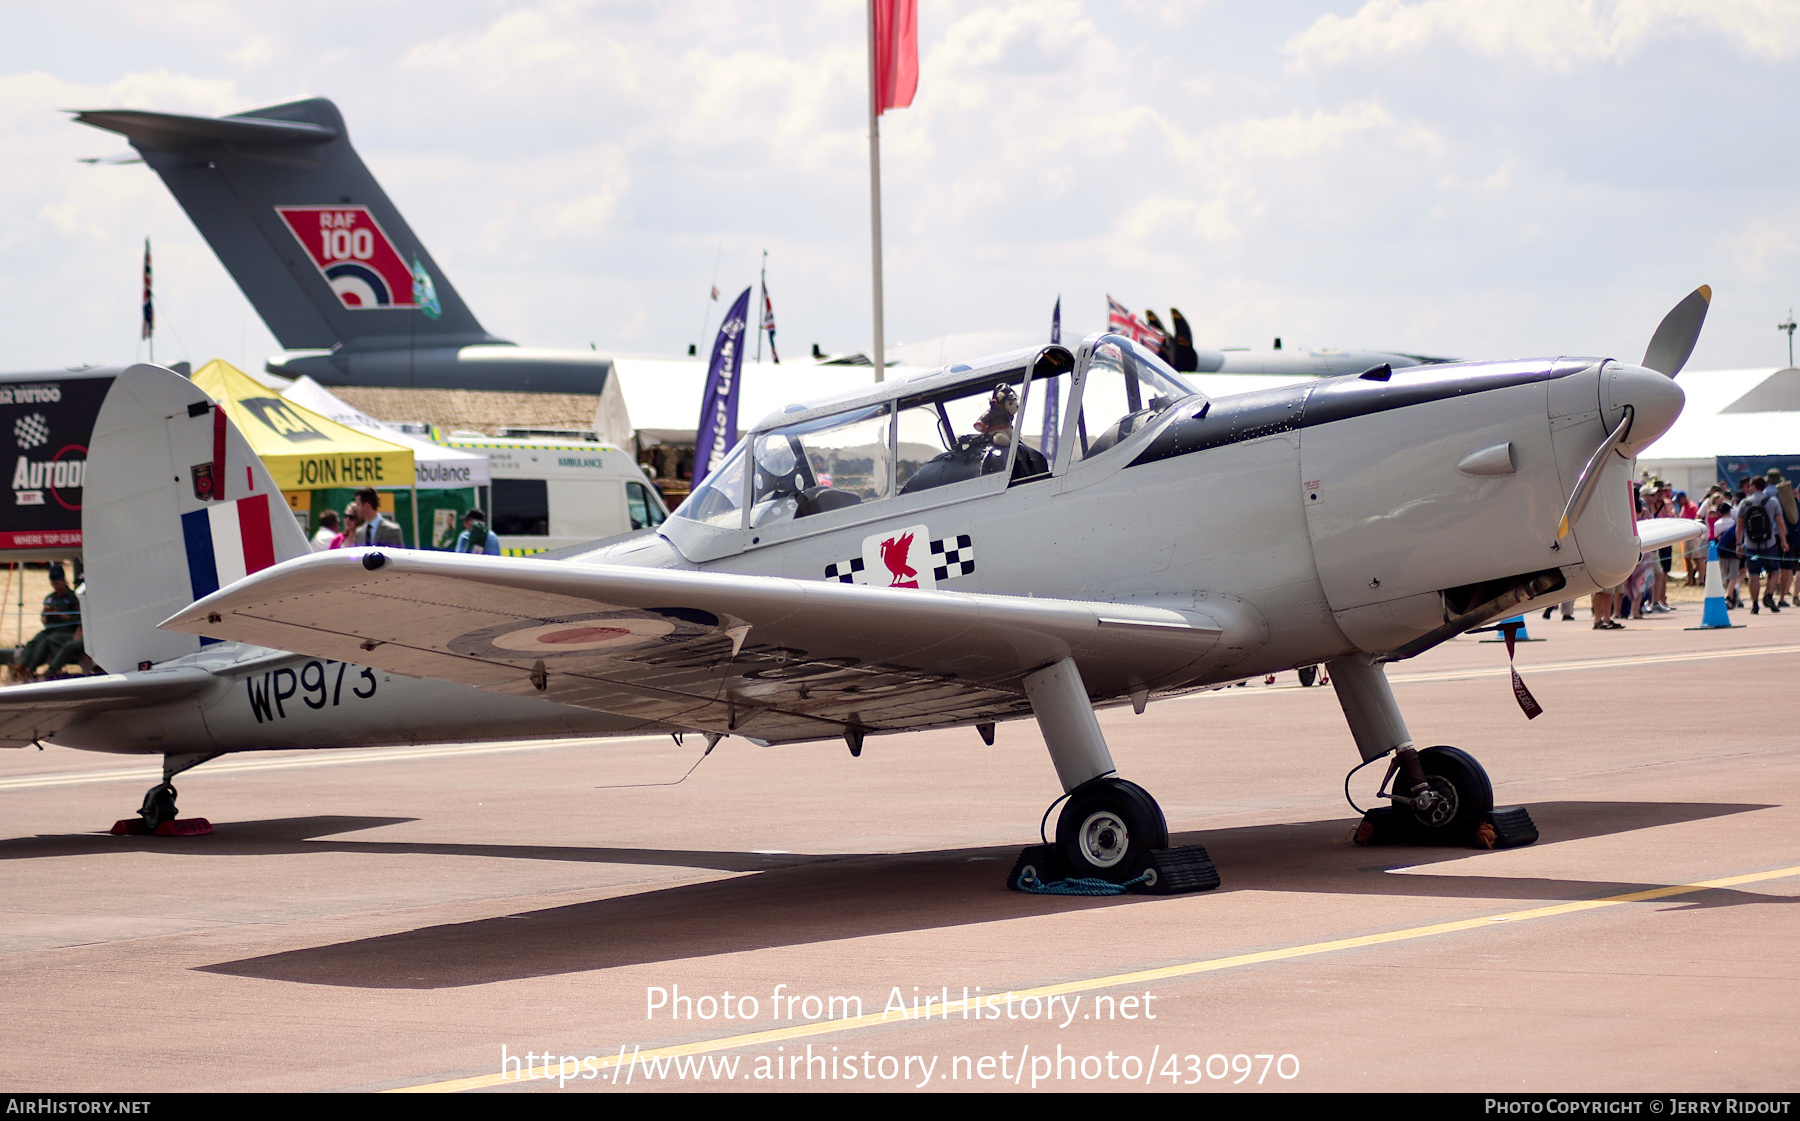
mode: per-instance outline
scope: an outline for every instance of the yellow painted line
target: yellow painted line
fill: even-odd
[[[1603,898],[1576,901],[1404,929],[1208,959],[1021,990],[984,994],[1019,999],[1051,997],[1168,980],[1213,972],[1490,928],[1495,924],[1523,922],[1755,883],[1800,876],[1800,865],[1780,869],[1642,890]],[[710,1053],[889,1025],[916,1018],[910,1014],[873,1014],[805,1024],[596,1058],[597,1069],[610,1069],[654,1059]],[[457,1092],[538,1081],[498,1073],[390,1089],[389,1093]],[[943,1019],[979,1009],[980,997],[937,1004],[932,1018]]]
[[[574,739],[502,744],[449,745],[396,749],[366,750],[351,748],[318,749],[308,756],[275,758],[239,758],[203,764],[204,769],[183,773],[183,782],[191,777],[364,763],[405,761],[543,750],[592,744],[593,738]],[[99,771],[34,775],[0,780],[0,791],[125,781],[161,780],[160,766]],[[603,738],[603,744],[616,744],[661,740],[662,735]]]

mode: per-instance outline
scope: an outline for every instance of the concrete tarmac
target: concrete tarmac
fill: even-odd
[[[838,743],[767,749],[729,738],[679,785],[672,784],[697,759],[699,738],[229,756],[179,778],[182,814],[212,819],[214,836],[174,839],[106,836],[155,779],[151,760],[52,749],[0,753],[3,1079],[11,1091],[454,1089],[541,1092],[672,1090],[1161,1090],[1782,1091],[1800,1086],[1800,753],[1791,700],[1800,663],[1800,610],[1735,616],[1746,628],[1698,633],[1693,605],[1613,633],[1534,615],[1517,663],[1546,713],[1528,722],[1512,698],[1503,646],[1466,637],[1389,670],[1416,740],[1469,750],[1492,774],[1498,803],[1529,806],[1543,839],[1513,851],[1355,846],[1341,784],[1357,757],[1331,690],[1280,680],[1101,714],[1121,772],[1158,796],[1177,842],[1206,844],[1225,881],[1219,890],[1181,897],[1060,898],[1009,893],[1001,882],[1059,789],[1033,724],[1006,723],[990,748],[972,730],[873,738],[856,760]],[[1384,769],[1372,766],[1351,787],[1366,806]]]

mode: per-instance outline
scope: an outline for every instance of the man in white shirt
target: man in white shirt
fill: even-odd
[[[326,510],[320,517],[320,527],[311,540],[312,551],[329,551],[332,543],[341,532],[339,518],[335,510]]]

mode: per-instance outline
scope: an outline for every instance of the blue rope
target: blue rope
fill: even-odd
[[[1147,882],[1151,876],[1151,871],[1147,870],[1133,879],[1119,884],[1095,877],[1079,877],[1046,883],[1027,873],[1021,873],[1014,885],[1015,889],[1026,893],[1074,896],[1114,896],[1123,894],[1131,888]]]

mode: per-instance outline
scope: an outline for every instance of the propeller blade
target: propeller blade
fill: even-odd
[[[1695,347],[1710,304],[1711,287],[1703,284],[1674,307],[1662,321],[1653,336],[1641,365],[1673,378],[1680,372]]]
[[[1627,404],[1622,418],[1613,431],[1606,436],[1587,461],[1566,506],[1557,531],[1558,541],[1567,536],[1581,515],[1596,489],[1608,456],[1629,436],[1634,410]]]

